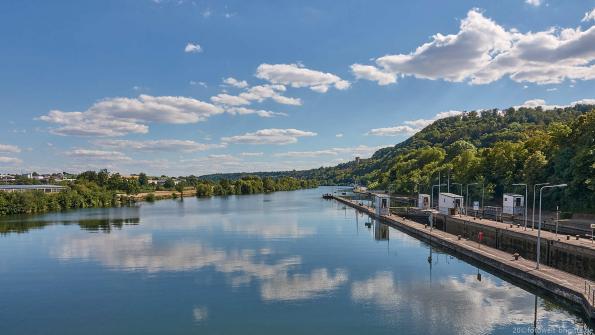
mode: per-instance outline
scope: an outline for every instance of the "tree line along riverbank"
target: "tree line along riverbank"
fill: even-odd
[[[81,208],[110,207],[125,205],[142,200],[151,201],[168,198],[193,195],[201,197],[225,195],[239,195],[285,191],[318,187],[318,182],[290,177],[269,178],[262,178],[255,176],[248,176],[235,180],[220,180],[216,182],[203,180],[193,176],[178,178],[175,182],[167,182],[162,185],[154,185],[148,184],[146,175],[141,173],[137,178],[126,178],[116,173],[111,175],[106,169],[98,172],[90,171],[79,174],[75,181],[62,184],[68,188],[62,191],[53,193],[45,193],[41,191],[0,192],[0,216],[22,214],[32,214]]]

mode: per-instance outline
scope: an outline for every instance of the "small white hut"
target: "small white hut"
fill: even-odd
[[[451,193],[439,193],[439,212],[442,214],[451,215],[455,215],[460,213],[462,207],[463,201],[463,196]]]
[[[375,194],[375,203],[376,215],[380,216],[383,215],[388,215],[389,213],[390,198],[389,195],[385,194]]]
[[[513,215],[524,215],[524,207],[525,205],[524,200],[525,200],[523,195],[508,193],[503,194],[503,213]]]
[[[418,199],[418,209],[425,210],[429,210],[430,208],[430,199],[431,199],[429,194],[419,194]]]

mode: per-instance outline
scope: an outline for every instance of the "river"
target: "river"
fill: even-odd
[[[540,334],[593,334],[592,330],[577,308],[528,287],[522,287],[394,229],[378,223],[334,201],[322,200],[320,195],[332,189],[318,189],[245,196],[216,197],[204,199],[164,200],[132,207],[81,210],[24,217],[5,217],[0,221],[0,334],[304,334],[531,334],[535,323]]]

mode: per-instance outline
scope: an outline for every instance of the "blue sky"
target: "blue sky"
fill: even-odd
[[[27,172],[78,171],[105,167],[123,173],[143,172],[173,175],[300,169],[334,165],[357,156],[367,157],[378,148],[399,143],[433,120],[467,110],[527,105],[562,106],[595,98],[595,1],[516,0],[498,1],[196,1],[109,0],[103,1],[3,1],[0,9],[0,172]]]

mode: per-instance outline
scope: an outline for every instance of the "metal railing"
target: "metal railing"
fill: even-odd
[[[594,305],[595,307],[595,285],[590,285],[592,284],[586,281],[585,282],[585,294],[587,298],[587,301],[590,301],[592,305]]]

